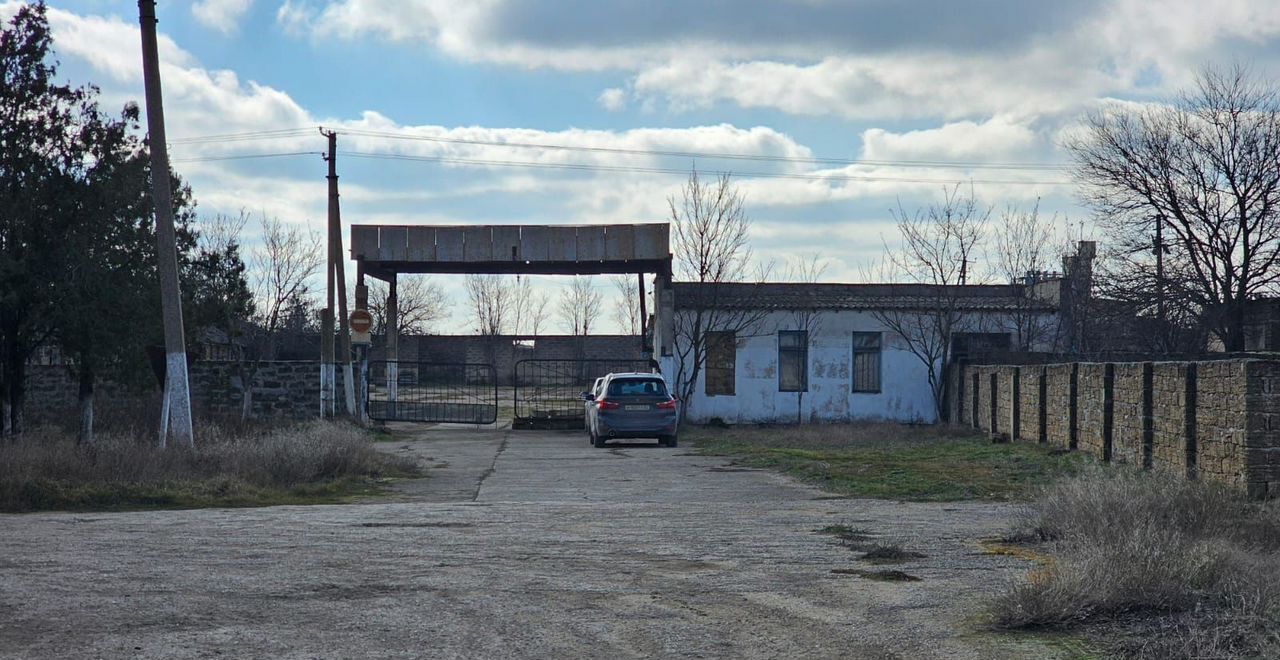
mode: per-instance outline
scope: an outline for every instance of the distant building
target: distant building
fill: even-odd
[[[903,321],[918,320],[916,328],[929,327],[928,319],[944,304],[955,312],[950,354],[953,360],[979,353],[1020,349],[1042,352],[1068,351],[1079,340],[1074,309],[1088,297],[1094,243],[1082,241],[1079,253],[1067,259],[1065,275],[1041,274],[1020,284],[939,287],[911,284],[711,284],[676,282],[656,292],[656,306],[669,305],[674,308],[673,323],[654,329],[663,373],[674,381],[681,365],[676,332],[702,311],[719,317],[753,315],[747,332],[728,332],[723,328],[708,328],[705,366],[698,375],[692,400],[686,401],[688,419],[697,423],[719,418],[730,423],[817,421],[876,419],[909,422],[936,422],[935,406],[926,363],[910,351],[899,330]]]

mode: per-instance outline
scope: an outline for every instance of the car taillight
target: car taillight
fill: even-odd
[[[610,410],[619,409],[621,406],[621,404],[605,400],[601,400],[597,402],[598,409],[603,410]]]
[[[659,409],[669,409],[673,410],[677,408],[678,400],[674,398],[668,401],[658,403],[656,406]]]

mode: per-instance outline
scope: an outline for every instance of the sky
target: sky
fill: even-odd
[[[165,110],[174,168],[191,184],[202,217],[246,211],[322,230],[327,200],[321,126],[338,131],[343,224],[609,223],[666,221],[689,169],[731,172],[746,201],[756,259],[777,261],[818,260],[828,281],[857,281],[895,237],[893,209],[921,209],[958,183],[998,210],[1035,204],[1080,236],[1094,239],[1089,209],[1080,206],[1062,142],[1087,112],[1107,103],[1159,103],[1191,85],[1200,66],[1246,63],[1267,80],[1280,75],[1280,3],[1269,0],[969,0],[647,0],[207,0],[172,2],[158,2]],[[99,86],[105,109],[143,98],[136,1],[69,0],[48,3],[62,77]],[[466,331],[460,278],[440,276],[439,282],[459,303],[440,331]],[[566,281],[544,277],[538,289],[557,296]],[[476,142],[602,148],[611,151],[503,146]],[[0,0],[0,18],[7,20],[21,3]],[[610,307],[613,287],[597,281]],[[248,226],[245,241],[252,247],[257,226]]]

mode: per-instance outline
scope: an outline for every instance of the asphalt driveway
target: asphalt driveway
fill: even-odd
[[[982,597],[1028,567],[1021,560],[982,553],[977,540],[1001,532],[1008,512],[1003,504],[918,504],[834,498],[770,472],[742,469],[683,447],[630,446],[593,449],[583,433],[404,427],[384,450],[415,455],[432,467],[429,478],[401,484],[392,498],[351,505],[94,514],[0,515],[0,657],[210,658],[217,657],[328,658],[759,657],[948,658],[1043,657],[1052,652],[1030,638],[1001,638],[983,631],[979,619]],[[818,529],[838,523],[927,556],[892,567],[919,581],[880,582],[848,571],[881,570]]]

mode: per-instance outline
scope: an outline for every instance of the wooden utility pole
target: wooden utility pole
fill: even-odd
[[[336,130],[324,133],[328,139],[328,215],[330,255],[331,262],[329,279],[331,290],[335,279],[337,283],[338,320],[338,330],[337,363],[341,366],[344,379],[344,399],[346,415],[354,415],[356,411],[352,364],[351,359],[352,354],[347,301],[345,285],[345,274],[338,186],[338,176],[336,172]]]
[[[170,433],[178,446],[193,446],[193,435],[189,385],[177,261],[170,181],[157,45],[155,0],[138,0],[150,153],[151,178],[156,227],[158,270],[160,279],[166,355],[165,389],[159,441],[161,447],[166,446]]]

